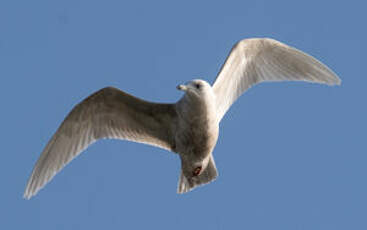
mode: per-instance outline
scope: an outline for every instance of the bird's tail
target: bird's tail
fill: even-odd
[[[214,160],[212,155],[211,155],[207,166],[205,170],[198,176],[193,180],[189,181],[184,175],[182,171],[181,173],[178,186],[177,193],[185,193],[190,191],[196,187],[200,185],[203,185],[211,182],[216,179],[218,175]]]

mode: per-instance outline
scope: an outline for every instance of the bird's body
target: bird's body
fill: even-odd
[[[209,162],[211,154],[217,142],[219,131],[219,123],[217,119],[215,96],[210,85],[206,82],[202,80],[194,80],[186,86],[180,86],[186,88],[180,90],[191,91],[191,93],[186,93],[176,105],[177,117],[178,115],[177,126],[175,137],[176,145],[176,150],[180,155],[181,159],[182,171],[184,177],[187,181],[181,179],[179,182],[178,192],[185,192],[194,187],[194,185],[198,183],[198,179],[204,180],[214,179],[217,175],[215,167],[211,175],[200,175],[207,178],[193,177],[191,175],[195,168],[201,166],[204,170]],[[195,85],[199,85],[201,89],[198,93]],[[185,186],[185,182],[191,184],[189,187]],[[204,161],[204,165],[201,163]]]
[[[175,134],[175,141],[176,147],[175,151],[187,155],[192,154],[200,158],[205,158],[213,149],[216,143],[218,136],[219,130],[219,126],[217,122],[209,116],[214,114],[213,111],[208,111],[204,110],[199,113],[201,114],[194,114],[193,112],[189,112],[181,114],[178,108],[177,114],[183,118],[178,120],[177,125],[177,131]]]
[[[187,192],[199,185],[213,181],[218,175],[212,152],[217,142],[219,131],[219,123],[226,112],[242,93],[255,84],[266,81],[305,81],[331,85],[340,84],[340,80],[332,71],[319,61],[303,52],[272,39],[244,39],[235,45],[212,86],[204,80],[193,80],[184,85],[179,85],[178,89],[186,92],[176,104],[166,104],[147,102],[112,87],[104,88],[93,94],[74,107],[65,119],[44,149],[33,170],[24,193],[24,198],[29,198],[36,194],[62,168],[91,144],[102,138],[112,138],[133,141],[153,145],[179,154],[181,161],[181,173],[178,186],[178,193]]]
[[[215,97],[209,84],[201,80],[201,84],[206,83],[210,94],[208,95],[201,96],[185,94],[176,105],[176,109],[178,117],[177,128],[176,139],[177,152],[191,152],[201,158],[206,157],[213,149],[217,141],[219,129],[219,123],[216,116]]]

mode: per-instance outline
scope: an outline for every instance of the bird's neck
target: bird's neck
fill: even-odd
[[[196,122],[212,124],[217,124],[216,107],[216,103],[215,98],[210,96],[201,98],[188,95],[185,95],[178,103],[178,111],[181,115],[183,119],[187,120],[187,122],[191,123]]]

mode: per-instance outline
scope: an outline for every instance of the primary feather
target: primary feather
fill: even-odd
[[[335,73],[319,61],[311,56],[299,50],[272,39],[266,38],[254,38],[243,40],[235,44],[220,71],[213,85],[213,88],[216,95],[218,114],[218,119],[221,120],[225,113],[236,100],[243,93],[248,89],[255,84],[266,81],[303,81],[319,83],[324,83],[330,85],[340,84],[340,80]]]
[[[34,195],[48,182],[53,178],[55,174],[59,171],[86,148],[99,139],[104,138],[111,138],[128,140],[148,144],[172,151],[174,143],[171,125],[176,116],[173,104],[162,104],[146,102],[121,91],[115,88],[107,87],[93,94],[77,105],[73,109],[65,119],[46,146],[37,162],[29,179],[25,190],[24,197],[28,199]]]

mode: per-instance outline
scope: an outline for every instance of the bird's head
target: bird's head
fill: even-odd
[[[203,98],[212,97],[214,94],[211,85],[207,82],[203,80],[197,79],[190,81],[185,84],[181,84],[177,86],[177,89],[185,92],[185,94],[191,97],[199,98]]]

